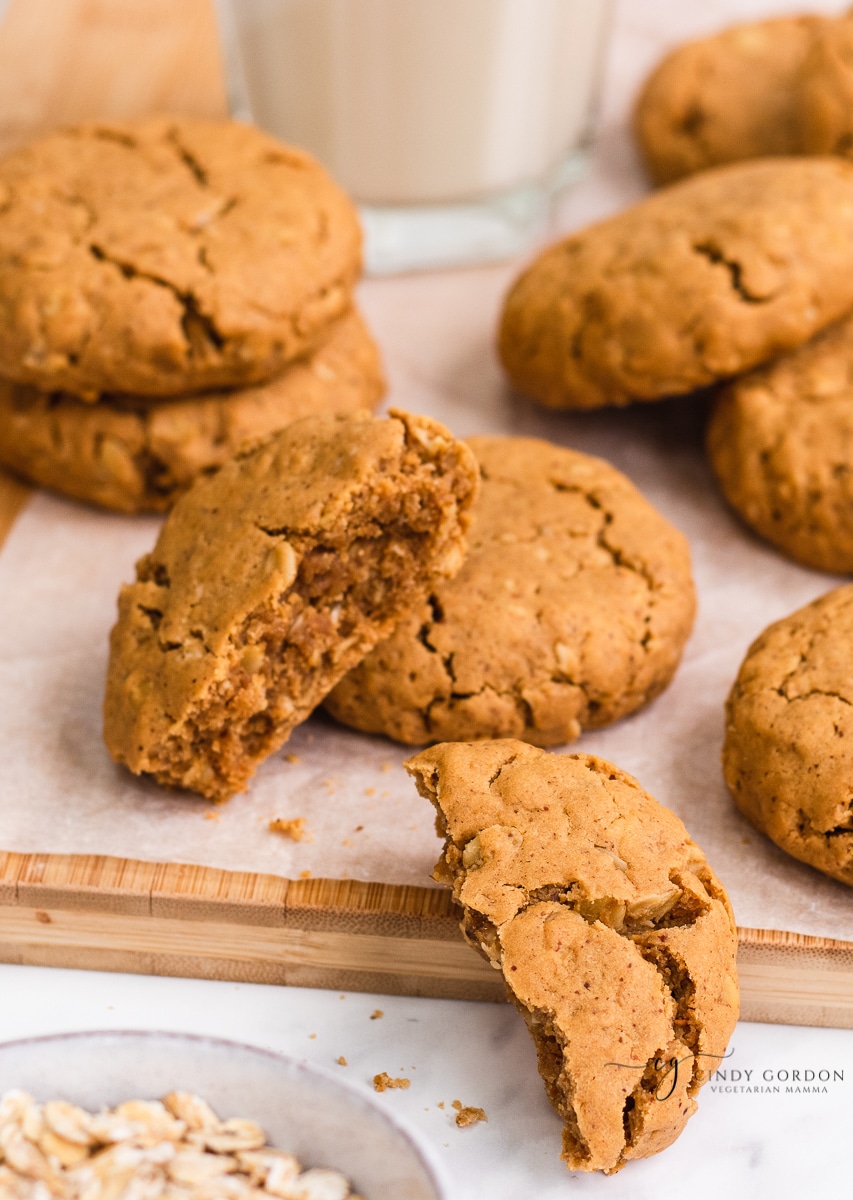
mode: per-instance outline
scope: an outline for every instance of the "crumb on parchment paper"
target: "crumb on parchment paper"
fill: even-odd
[[[371,1013],[370,1018],[371,1020],[375,1020],[383,1018],[384,1014],[383,1010],[377,1008]]]
[[[301,760],[299,755],[292,753],[288,753],[283,756],[285,761],[291,764],[298,764]]]
[[[269,830],[297,842],[306,841],[313,841],[313,835],[307,827],[305,818],[301,817],[289,819],[277,817],[270,820],[268,824]]]
[[[301,871],[299,875],[299,879],[303,880],[311,878],[311,871],[307,869]]]
[[[336,1060],[337,1063],[342,1066],[348,1066],[347,1060],[345,1056],[341,1055]]]
[[[481,1122],[488,1122],[488,1117],[483,1108],[472,1106],[463,1106],[460,1100],[457,1099],[452,1102],[452,1107],[456,1112],[455,1122],[458,1127],[463,1128]]]

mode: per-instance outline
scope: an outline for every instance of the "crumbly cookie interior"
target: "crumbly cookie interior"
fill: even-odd
[[[448,487],[447,480],[435,479],[424,465],[405,476],[405,485],[379,496],[367,492],[342,526],[324,532],[323,536],[287,539],[286,531],[266,530],[275,553],[294,554],[299,564],[295,581],[284,595],[272,595],[234,627],[217,681],[189,710],[167,739],[151,754],[149,769],[161,783],[178,783],[218,798],[242,788],[257,762],[282,744],[295,724],[304,719],[337,679],[375,643],[377,626],[384,627],[419,598],[425,573],[424,560],[442,549],[434,544],[433,530],[441,525],[441,499]],[[144,566],[139,581],[159,582],[156,567]],[[154,608],[143,612],[154,631],[162,614]],[[203,633],[199,640],[199,653],[205,653]]]
[[[447,840],[434,877],[450,886],[463,911],[462,934],[503,976],[510,999],[523,1016],[533,1038],[547,1094],[563,1121],[563,1157],[571,1169],[617,1172],[628,1160],[658,1152],[675,1139],[696,1107],[695,1094],[723,1053],[737,1014],[734,923],[723,889],[677,818],[648,797],[631,778],[591,756],[549,756],[520,742],[506,741],[438,746],[407,763],[421,793],[437,807],[437,832]]]

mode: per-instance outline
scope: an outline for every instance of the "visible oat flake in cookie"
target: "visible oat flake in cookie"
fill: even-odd
[[[853,307],[853,164],[838,159],[776,158],[718,167],[663,189],[618,215],[576,233],[543,252],[513,285],[505,302],[499,334],[500,357],[515,387],[548,407],[585,409],[679,395],[735,375],[800,345]]]
[[[480,465],[482,488],[473,511],[469,553],[459,575],[435,588],[428,599],[334,689],[325,705],[336,718],[364,731],[383,733],[408,744],[512,736],[545,746],[569,742],[584,728],[603,726],[645,705],[665,687],[675,670],[692,623],[695,601],[687,542],[618,471],[605,461],[535,439],[478,437],[468,441]]]
[[[92,400],[101,391],[161,396],[254,382],[271,376],[315,344],[327,324],[347,310],[360,263],[360,234],[355,208],[319,165],[302,152],[285,146],[255,128],[233,122],[163,117],[119,124],[90,124],[50,134],[0,160],[0,375],[50,391],[62,389]]]
[[[836,589],[767,628],[749,649],[727,701],[723,766],[726,782],[737,805],[749,820],[787,853],[847,885],[853,886],[853,803],[850,796],[853,773],[853,584]]]
[[[736,930],[725,892],[679,819],[649,796],[630,775],[595,757],[551,755],[515,740],[439,745],[406,763],[421,793],[436,805],[438,830],[447,840],[434,877],[450,885],[464,913],[463,934],[503,976],[509,997],[524,1016],[534,1040],[547,1093],[564,1122],[563,1155],[570,1169],[616,1171],[631,1159],[654,1154],[674,1141],[696,1107],[695,1093],[722,1056],[737,1018]]]
[[[394,413],[390,419],[316,417],[297,422],[259,447],[238,456],[209,479],[200,481],[173,509],[152,552],[137,563],[137,581],[121,590],[118,621],[113,630],[104,710],[106,743],[114,758],[136,772],[221,800],[244,787],[262,759],[280,746],[346,671],[355,665],[440,578],[457,570],[465,552],[464,534],[479,481],[472,453],[432,419]]]

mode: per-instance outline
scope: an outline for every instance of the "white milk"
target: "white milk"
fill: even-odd
[[[562,164],[582,142],[588,128],[609,8],[608,0],[231,0],[231,15],[248,103],[255,122],[273,133],[314,153],[361,204],[387,206],[468,203],[531,185],[549,186]]]

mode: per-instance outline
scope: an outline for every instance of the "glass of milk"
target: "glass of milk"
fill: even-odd
[[[609,20],[610,0],[217,0],[233,114],[313,153],[358,202],[366,234],[366,266],[374,274],[493,260],[517,254],[546,232],[553,198],[580,173],[589,138]]]

